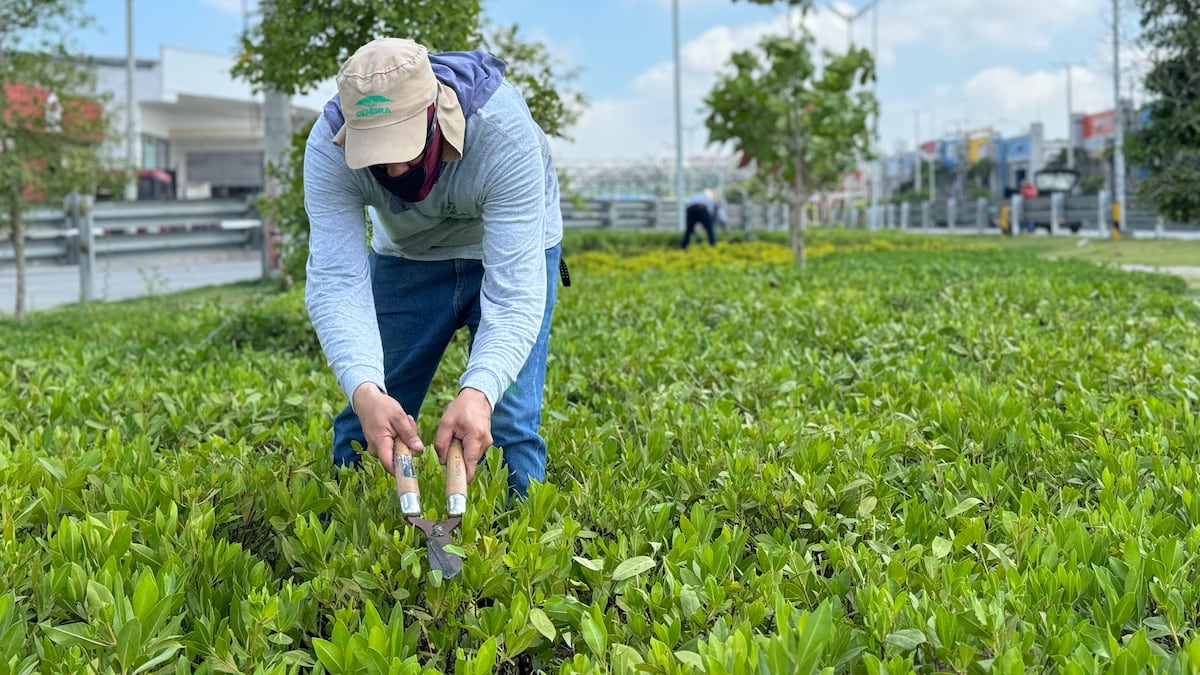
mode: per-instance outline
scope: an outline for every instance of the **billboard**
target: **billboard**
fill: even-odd
[[[1114,110],[1109,110],[1098,113],[1083,116],[1083,134],[1082,145],[1088,156],[1093,159],[1098,158],[1106,147],[1107,141],[1115,136],[1116,122]]]
[[[959,163],[959,155],[958,157],[960,142],[956,139],[942,141],[940,149],[941,162],[944,167],[953,169],[957,167]]]
[[[1015,162],[1028,161],[1031,156],[1032,139],[1028,135],[1019,137],[1008,139],[1005,146],[1005,157],[1007,162]]]
[[[991,156],[992,129],[988,128],[972,131],[967,138],[967,160],[968,164],[974,164],[980,160]]]

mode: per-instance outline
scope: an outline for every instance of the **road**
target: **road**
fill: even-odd
[[[93,288],[96,300],[112,301],[260,278],[262,274],[261,253],[253,250],[216,251],[163,253],[97,257]],[[26,282],[26,306],[31,312],[77,302],[80,298],[80,266],[47,263],[28,267]],[[11,316],[15,309],[16,278],[14,266],[0,264],[0,315]]]

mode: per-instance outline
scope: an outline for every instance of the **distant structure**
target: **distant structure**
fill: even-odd
[[[611,159],[590,160],[572,159],[556,160],[556,166],[566,178],[566,185],[570,195],[598,199],[646,199],[675,197],[675,167],[673,158],[657,158]],[[716,186],[720,190],[740,183],[753,175],[753,167],[738,167],[736,158],[729,156],[704,155],[688,158],[684,163],[684,196],[706,187]]]
[[[134,70],[134,100],[135,158],[141,179],[138,198],[176,198],[243,197],[261,192],[264,187],[264,128],[261,96],[254,96],[248,83],[231,77],[233,57],[164,46],[157,60],[137,59]],[[125,160],[126,98],[127,67],[125,58],[96,57],[97,87],[114,122],[115,136],[104,145],[115,160]],[[292,127],[298,131],[319,115],[320,96],[295,99],[292,109]]]

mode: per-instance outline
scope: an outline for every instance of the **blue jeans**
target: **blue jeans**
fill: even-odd
[[[481,319],[479,297],[483,276],[482,261],[466,259],[424,262],[370,253],[373,294],[383,347],[386,390],[410,414],[417,417],[434,375],[446,349],[459,328],[468,327],[472,344]],[[494,446],[502,448],[510,491],[525,497],[531,480],[544,480],[547,446],[539,432],[552,312],[555,306],[561,245],[546,250],[546,305],[538,337],[515,381],[494,406],[491,423]],[[367,445],[357,416],[348,404],[334,420],[333,460],[336,467],[357,465],[362,458],[351,442]]]

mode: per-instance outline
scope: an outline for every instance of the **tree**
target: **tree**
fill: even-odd
[[[324,0],[272,0],[270,11],[240,37],[242,54],[233,68],[233,75],[247,79],[256,90],[272,89],[289,94],[303,94],[335,76],[342,62],[363,44],[378,37],[399,36],[411,38],[435,52],[488,48],[507,64],[506,77],[520,88],[533,116],[548,136],[565,137],[566,129],[575,122],[587,102],[581,94],[560,88],[559,84],[573,79],[576,73],[562,68],[541,43],[524,43],[517,36],[517,27],[486,30],[478,0],[441,0],[437,2],[397,2],[393,0],[359,0],[351,13],[331,15]],[[286,272],[293,278],[303,277],[309,226],[303,203],[302,163],[307,127],[294,136],[286,165],[273,171],[284,191],[278,198],[260,201],[265,214],[275,217],[281,230],[292,236],[284,255]]]
[[[758,173],[781,186],[788,199],[790,240],[798,267],[806,264],[802,210],[810,195],[837,184],[854,166],[858,157],[870,157],[870,116],[876,114],[877,106],[872,93],[860,87],[874,79],[874,62],[868,50],[852,47],[845,55],[822,51],[822,64],[813,57],[814,37],[803,24],[805,8],[789,17],[791,35],[768,35],[759,42],[757,51],[739,51],[731,56],[732,73],[721,75],[705,101],[710,111],[706,124],[711,142],[730,142],[746,163],[754,162]]]
[[[23,213],[30,205],[60,198],[71,190],[93,191],[102,173],[100,147],[106,126],[102,105],[94,93],[94,73],[86,60],[72,53],[66,35],[90,22],[82,9],[82,0],[0,0],[0,224],[6,225],[13,246],[16,275],[15,316],[22,320],[26,314],[25,261]]]
[[[1140,198],[1153,205],[1159,213],[1174,220],[1187,221],[1200,217],[1200,192],[1195,187],[1200,184],[1200,127],[1196,122],[1200,117],[1200,79],[1196,74],[1196,64],[1200,62],[1200,0],[1137,0],[1141,11],[1141,39],[1151,54],[1151,67],[1145,79],[1145,87],[1152,97],[1148,123],[1126,138],[1126,149],[1132,162],[1148,170],[1149,176],[1138,183],[1137,192]]]

